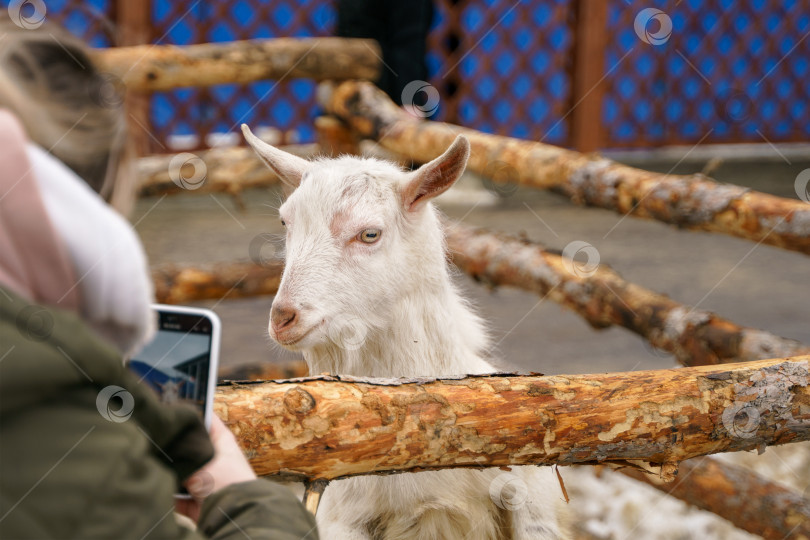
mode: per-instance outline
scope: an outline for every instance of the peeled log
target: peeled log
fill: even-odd
[[[137,172],[140,196],[150,196],[188,192],[198,193],[221,192],[236,194],[245,189],[271,186],[280,183],[278,176],[265,165],[249,147],[222,147],[188,153],[146,156],[137,160]],[[283,147],[285,151],[304,157],[317,153],[316,145],[296,145]],[[184,182],[183,178],[192,180]]]
[[[323,154],[327,156],[336,157],[342,154],[356,155],[360,155],[359,141],[354,132],[344,126],[343,122],[332,116],[320,116],[315,118],[314,123],[317,135],[318,144]]]
[[[300,377],[305,377],[310,373],[307,364],[302,360],[292,360],[284,362],[266,362],[252,364],[226,365],[220,366],[218,372],[218,380],[223,382],[228,381],[247,381],[281,379],[286,379]]]
[[[739,326],[710,312],[692,309],[665,296],[624,280],[605,264],[591,267],[545,250],[541,246],[509,236],[454,223],[445,226],[448,247],[454,264],[475,278],[491,284],[515,286],[544,296],[574,311],[596,328],[620,325],[645,338],[655,347],[673,353],[681,364],[688,366],[725,363],[810,353],[810,348],[796,341],[780,337],[764,331]]]
[[[293,479],[332,479],[361,474],[379,474],[459,467],[484,467],[535,464],[647,463],[661,467],[662,477],[671,478],[681,460],[712,453],[745,450],[810,439],[810,356],[726,365],[595,375],[535,376],[496,375],[438,379],[369,379],[329,376],[220,387],[214,409],[236,435],[258,474]]]
[[[576,262],[545,250],[542,246],[502,234],[497,234],[455,223],[444,227],[453,263],[474,278],[492,285],[508,285],[539,294],[571,309],[596,328],[619,325],[643,337],[656,348],[673,353],[679,362],[687,366],[717,364],[805,354],[810,354],[810,346],[757,329],[743,327],[707,311],[695,310],[668,297],[624,280],[604,263],[591,272],[580,272]],[[169,265],[153,268],[153,274],[158,300],[167,303],[179,303],[207,299],[220,299],[227,293],[235,297],[276,294],[284,264],[279,261],[261,266],[249,263],[222,263],[202,267]]]
[[[206,299],[238,298],[274,294],[278,288],[284,263],[272,261],[260,265],[253,262],[219,263],[211,265],[195,266],[162,265],[152,268],[152,278],[154,283],[156,300],[161,303],[179,304]]]
[[[639,217],[653,219],[691,229],[719,232],[800,252],[810,255],[810,205],[798,200],[786,199],[728,184],[720,184],[702,175],[680,176],[650,172],[623,165],[597,156],[587,155],[542,143],[482,133],[450,124],[424,121],[414,117],[394,104],[384,93],[367,82],[346,81],[323,93],[325,108],[348,124],[361,135],[378,141],[383,146],[417,162],[428,162],[447,148],[458,134],[467,135],[473,148],[468,169],[489,176],[496,170],[510,181],[538,188],[560,190],[577,203],[596,206]]]
[[[670,483],[665,483],[651,475],[632,469],[622,469],[623,473],[635,479],[646,483],[668,494],[697,507],[714,513],[733,523],[736,527],[761,536],[767,540],[781,540],[789,538],[810,539],[810,502],[798,493],[773,482],[752,471],[708,457],[698,457],[681,463],[675,480]]]
[[[282,38],[187,45],[145,45],[100,49],[92,51],[92,60],[100,71],[108,73],[120,79],[129,91],[158,91],[191,86],[206,86],[229,83],[244,83],[267,79],[308,78],[318,80],[377,79],[381,66],[381,52],[376,40],[326,37],[322,38]]]

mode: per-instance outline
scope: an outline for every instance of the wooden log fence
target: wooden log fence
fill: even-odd
[[[664,483],[653,475],[629,468],[622,469],[623,473],[701,509],[709,511],[726,519],[739,528],[769,540],[782,540],[790,538],[810,538],[810,501],[794,491],[771,481],[752,471],[706,456],[680,462],[678,474],[672,483]]]
[[[199,266],[167,264],[153,267],[151,271],[155,289],[156,300],[160,303],[181,304],[205,299],[240,298],[274,294],[279,286],[284,263],[277,261],[268,261],[261,264],[251,261],[246,262],[220,263]]]
[[[249,147],[222,147],[188,153],[146,156],[137,160],[138,194],[142,196],[152,196],[183,193],[204,193],[219,192],[237,195],[246,189],[271,186],[279,183],[279,178],[256,155]],[[318,151],[315,145],[296,145],[284,147],[285,151],[304,157],[312,156]]]
[[[672,480],[680,462],[693,457],[721,452],[761,449],[767,446],[810,440],[810,356],[724,365],[593,375],[529,376],[489,375],[439,379],[368,379],[326,375],[308,378],[219,387],[214,409],[239,439],[257,474],[292,480],[329,480],[364,474],[385,474],[459,467],[502,467],[528,465],[619,463],[657,469],[662,478]]]
[[[446,227],[454,263],[469,274],[490,284],[516,286],[548,297],[574,310],[598,329],[617,323],[646,338],[654,346],[673,353],[684,366],[750,360],[748,364],[590,376],[483,376],[430,380],[379,380],[326,376],[252,384],[236,383],[220,388],[216,410],[238,437],[260,475],[319,482],[359,474],[381,474],[458,467],[608,463],[625,466],[621,472],[731,521],[737,526],[765,538],[810,537],[810,501],[749,471],[708,457],[686,458],[810,439],[809,356],[753,361],[762,357],[810,354],[810,348],[797,342],[735,324],[630,283],[602,264],[584,276],[575,262],[525,241],[456,224]],[[333,87],[324,104],[355,132],[351,134],[332,118],[318,119],[319,142],[332,153],[357,151],[357,136],[370,137],[385,148],[417,162],[428,161],[459,132],[467,134],[474,146],[470,169],[492,177],[494,162],[509,170],[500,179],[563,192],[575,201],[693,229],[721,232],[810,254],[810,209],[802,203],[715,182],[703,176],[660,175],[543,144],[482,134],[452,125],[421,122],[400,109],[370,85],[352,82]],[[325,38],[309,40],[272,40],[186,46],[131,47],[99,51],[93,60],[132,90],[149,91],[292,76],[319,79],[376,78],[380,67],[378,46],[370,41]],[[238,194],[242,189],[276,184],[279,179],[245,148],[222,148],[184,156],[157,156],[140,160],[141,195],[197,190]],[[283,264],[263,261],[186,267],[167,265],[152,269],[159,301],[177,303],[229,295],[240,297],[276,293]],[[297,362],[274,369],[233,374],[263,377],[301,376],[304,366]],[[197,185],[185,181],[196,174],[202,162],[205,180]]]
[[[250,381],[284,379],[298,378],[308,376],[309,372],[307,364],[301,360],[293,360],[280,363],[276,362],[271,362],[253,363],[233,365],[229,364],[221,366],[218,371],[218,380],[224,383],[234,381]]]
[[[657,476],[633,467],[620,467],[618,472],[650,485],[689,504],[723,517],[739,528],[768,539],[781,540],[792,534],[804,534],[810,539],[810,502],[798,493],[743,467],[720,461],[710,456],[704,456],[687,460],[680,464],[675,479],[669,483],[663,481]],[[307,376],[307,365],[302,361],[281,364],[267,363],[244,365],[220,370],[220,380],[235,381],[253,381]]]
[[[536,293],[569,308],[597,328],[619,325],[641,336],[656,348],[672,353],[681,364],[688,366],[725,363],[804,354],[810,354],[810,347],[765,331],[743,327],[707,311],[692,309],[668,297],[622,279],[620,275],[604,264],[591,268],[530,242],[506,235],[493,233],[458,223],[447,223],[445,229],[451,257],[456,266],[476,279],[491,285],[507,285]],[[158,300],[162,302],[179,303],[203,299],[218,299],[229,292],[235,297],[276,293],[283,265],[279,260],[260,266],[249,262],[227,263],[202,267],[165,266],[152,269]]]
[[[264,79],[307,78],[317,80],[376,79],[381,69],[381,51],[377,42],[369,39],[352,39],[333,37],[315,38],[282,38],[187,45],[143,45],[93,50],[92,59],[98,69],[119,79],[128,90],[152,92],[192,86],[206,86],[229,83],[245,83]]]
[[[606,265],[581,262],[546,250],[540,245],[503,234],[497,234],[458,223],[445,225],[448,245],[453,262],[466,273],[489,284],[514,286],[546,297],[574,311],[596,329],[619,325],[643,337],[656,348],[673,353],[679,362],[687,366],[714,364],[810,353],[810,348],[797,341],[783,338],[761,330],[743,327],[709,312],[690,308],[668,297],[627,281]]]
[[[786,538],[791,530],[796,534],[805,533],[810,524],[810,503],[798,494],[743,468],[704,457],[683,462],[674,483],[664,483],[649,474],[630,468],[622,468],[621,472],[633,478],[647,482],[670,495],[727,519],[743,530],[769,538]],[[181,268],[165,265],[153,271],[160,301],[187,302],[201,297],[218,298],[229,291],[236,296],[275,293],[280,278],[281,262],[271,262],[261,266],[251,263]],[[527,267],[506,263],[513,266],[506,274],[513,276],[528,273],[529,278],[501,280],[498,273],[491,270],[476,275],[488,281],[498,279],[499,283],[523,286],[538,293],[552,285],[531,277],[531,269],[538,271],[546,266],[557,269],[561,281],[572,280],[581,282],[561,289],[585,287],[592,291],[601,287],[604,293],[614,294],[614,310],[605,310],[621,321],[638,316],[621,316],[626,310],[633,311],[631,304],[643,312],[635,300],[648,295],[666,311],[669,302],[682,312],[683,308],[667,298],[624,282],[612,271],[602,266],[596,275],[582,278],[561,269],[560,256],[546,252],[534,245],[514,239],[507,239],[503,246],[510,254],[508,258],[526,263]],[[711,363],[717,360],[730,361],[729,357],[718,356],[718,344],[745,343],[751,339],[743,339],[748,333],[757,336],[755,343],[778,343],[799,350],[809,349],[794,342],[756,330],[740,328],[711,314],[697,318],[714,331],[701,331],[692,325],[679,325],[684,343],[700,342],[705,353],[697,357],[678,355],[679,360],[687,366],[702,360]],[[222,379],[250,380],[301,377],[307,374],[306,365],[301,361],[279,365],[266,363],[241,366],[222,374]],[[472,267],[461,266],[467,270],[500,268],[504,263],[498,259],[498,251],[486,251]],[[726,351],[745,350],[747,355],[766,354],[768,348],[737,346]],[[495,235],[467,229],[466,233],[496,241]],[[531,264],[534,257],[551,258],[556,264]],[[508,243],[519,243],[518,249],[513,251]],[[487,257],[495,257],[496,261],[483,264]],[[588,304],[578,304],[573,308],[578,311]],[[467,249],[467,254],[478,256],[475,250]],[[532,250],[528,255],[520,251],[524,248]],[[451,242],[456,236],[450,232]]]
[[[619,323],[648,338],[655,346],[672,350],[683,364],[730,362],[737,355],[748,360],[776,351],[791,351],[795,354],[810,349],[796,342],[757,330],[741,327],[707,312],[694,312],[666,297],[625,281],[603,264],[591,274],[578,275],[573,263],[528,242],[456,224],[446,228],[454,260],[459,267],[489,284],[512,285],[546,295],[573,309],[597,327]],[[748,470],[704,457],[697,466],[695,459],[681,464],[674,484],[663,483],[649,474],[630,468],[621,469],[622,473],[647,482],[677,498],[727,519],[743,530],[769,538],[786,538],[787,534],[802,535],[810,525],[809,502],[796,493],[770,482]],[[259,265],[252,263],[223,264],[200,267],[163,266],[153,270],[159,301],[186,302],[201,298],[220,298],[227,293],[238,297],[276,293],[282,269],[280,260]],[[264,379],[299,377],[308,373],[304,362],[292,362],[281,366],[270,364],[243,366],[224,375],[228,379]],[[676,322],[681,316],[689,322]]]
[[[462,132],[469,138],[472,149],[468,169],[486,175],[492,175],[494,165],[503,164],[511,173],[502,175],[512,182],[543,189],[554,189],[564,193],[577,203],[595,206],[638,217],[653,219],[689,229],[718,232],[803,253],[810,254],[810,205],[802,201],[783,198],[728,184],[721,184],[701,175],[667,175],[629,167],[598,156],[588,155],[542,143],[488,134],[450,124],[428,121],[416,117],[395,105],[384,93],[368,82],[348,81],[327,88],[321,94],[325,110],[341,119],[360,135],[378,141],[383,147],[418,162],[426,162],[436,157]]]

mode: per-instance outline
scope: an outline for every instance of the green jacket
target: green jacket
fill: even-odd
[[[180,526],[172,515],[177,484],[212,458],[213,448],[200,420],[192,409],[165,406],[126,369],[118,353],[94,334],[78,317],[63,311],[35,306],[0,288],[0,537],[4,540],[66,538],[132,539],[151,538],[192,539],[205,538],[318,539],[313,517],[286,488],[262,479],[230,486],[210,495],[203,504],[197,532]],[[129,403],[108,396],[117,389],[107,387],[121,387],[135,399]]]

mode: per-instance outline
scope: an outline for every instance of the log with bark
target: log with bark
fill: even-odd
[[[381,52],[377,42],[369,39],[353,39],[334,37],[315,38],[283,38],[188,45],[144,45],[93,50],[91,57],[98,69],[119,79],[127,89],[138,91],[160,91],[183,87],[249,82],[268,79],[309,78],[317,80],[376,79],[381,69]]]
[[[353,131],[347,128],[341,120],[331,116],[320,116],[315,118],[314,124],[316,131],[318,144],[323,154],[327,156],[336,157],[342,154],[358,155],[362,153],[359,147],[359,140]]]
[[[214,410],[236,435],[258,474],[296,480],[333,479],[362,474],[381,474],[449,468],[527,465],[622,463],[657,470],[664,479],[671,479],[682,460],[713,453],[754,449],[810,439],[810,356],[724,365],[595,375],[517,376],[507,374],[438,379],[367,379],[326,375],[304,379],[237,384],[219,388]]]
[[[305,377],[309,374],[308,366],[302,359],[282,362],[268,362],[243,364],[233,365],[229,364],[221,366],[218,371],[218,380],[224,383],[231,381],[251,381],[281,379],[285,379]]]
[[[702,175],[680,176],[650,172],[623,165],[598,156],[587,155],[542,143],[482,133],[450,124],[425,121],[396,106],[385,94],[370,83],[347,81],[335,86],[328,86],[320,93],[326,110],[344,121],[362,136],[376,140],[386,148],[418,162],[426,162],[438,156],[461,132],[469,138],[472,148],[468,169],[489,176],[495,166],[508,168],[510,181],[534,187],[561,191],[578,203],[610,209],[625,214],[657,220],[689,229],[719,232],[800,252],[810,255],[810,206],[802,201],[783,198],[728,184],[720,184]]]
[[[681,462],[676,478],[670,484],[636,469],[624,468],[621,472],[701,509],[709,511],[726,519],[739,528],[769,540],[783,540],[789,538],[801,538],[810,539],[810,501],[794,491],[771,481],[754,472],[735,465],[705,456]]]
[[[275,294],[280,282],[283,265],[282,261],[270,260],[258,264],[252,261],[245,262],[219,263],[200,266],[167,264],[153,267],[151,271],[155,289],[155,295],[158,303],[179,304],[208,299],[239,298],[271,294]],[[261,257],[261,245],[255,245],[256,256]],[[263,244],[264,240],[261,235],[256,238]]]
[[[579,261],[546,250],[540,245],[503,234],[497,234],[458,223],[447,223],[445,229],[450,254],[455,265],[475,278],[489,284],[514,286],[546,297],[574,311],[595,328],[619,325],[643,337],[656,348],[673,353],[679,362],[687,366],[714,364],[762,359],[771,357],[810,354],[810,348],[797,341],[785,338],[760,330],[743,327],[709,312],[690,308],[668,297],[627,281],[605,264]]]
[[[619,325],[643,337],[655,348],[672,353],[681,364],[688,366],[725,363],[804,354],[810,354],[810,347],[765,331],[743,327],[707,311],[692,309],[668,297],[627,281],[606,265],[600,264],[594,268],[580,267],[581,263],[546,250],[542,246],[509,236],[454,223],[444,225],[451,259],[459,268],[476,279],[491,285],[503,285],[517,287],[546,297],[574,311],[596,328]],[[222,263],[204,268],[172,266],[155,268],[153,273],[159,302],[178,303],[206,299],[218,299],[233,288],[232,296],[275,294],[283,267],[280,262],[253,267],[250,263]]]
[[[140,196],[153,196],[166,194],[223,192],[237,195],[244,189],[273,186],[279,183],[279,177],[265,165],[249,147],[222,147],[188,153],[155,155],[139,158],[136,165]],[[285,151],[304,157],[311,157],[319,151],[318,145],[292,145],[283,147]]]

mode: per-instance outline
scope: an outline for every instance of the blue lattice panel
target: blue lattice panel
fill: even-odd
[[[565,1],[516,3],[509,0],[472,0],[464,3],[458,15],[458,27],[462,38],[458,51],[440,63],[432,56],[429,65],[433,73],[432,81],[439,87],[443,78],[456,69],[462,82],[455,102],[456,122],[483,131],[561,144],[566,143],[568,127],[564,120],[570,100],[569,65],[573,38],[569,23],[570,2]],[[440,16],[450,17],[446,9]]]
[[[292,79],[284,81],[262,81],[243,85],[227,84],[204,89],[184,90],[157,93],[152,97],[151,120],[156,136],[168,146],[203,147],[215,143],[216,135],[238,132],[239,123],[246,122],[256,127],[277,129],[280,142],[308,142],[314,140],[313,120],[316,113],[315,94],[316,82]],[[185,6],[163,0],[153,0],[154,35],[164,43],[182,44],[279,37],[301,37],[331,35],[335,20],[334,9],[330,2],[324,0],[276,2],[210,0],[199,4],[189,12]],[[237,136],[224,142],[240,142]]]
[[[606,53],[607,89],[603,105],[603,117],[610,147],[731,142],[777,142],[810,139],[810,87],[807,83],[810,70],[810,2],[803,0],[780,2],[723,0],[716,2],[686,0],[678,4],[652,2],[643,6],[616,0],[610,3],[608,27],[609,45]],[[636,33],[633,23],[641,8],[658,7],[672,22],[671,36],[661,45],[646,44]],[[657,23],[651,23],[650,30],[655,33],[661,30]]]
[[[676,4],[656,0],[644,4],[613,0],[608,3],[607,39],[602,117],[607,147],[623,147],[722,142],[806,141],[810,136],[810,0],[771,2],[764,0],[684,0]],[[429,39],[428,65],[431,83],[442,93],[436,119],[445,119],[486,131],[567,145],[574,40],[572,0],[517,2],[510,0],[435,0],[435,19]],[[152,95],[150,115],[154,151],[169,151],[169,141],[191,148],[208,146],[211,134],[231,132],[241,122],[277,129],[285,141],[314,139],[315,82],[297,80],[179,90]],[[152,42],[182,44],[255,38],[331,35],[336,16],[332,0],[204,0],[194,3],[152,0]],[[47,0],[47,22],[61,24],[96,47],[115,44],[115,3],[111,0]],[[659,8],[672,22],[671,36],[660,46],[642,42],[634,27],[635,16],[644,8]],[[9,0],[0,0],[5,11]]]
[[[83,39],[93,47],[106,47],[115,44],[116,27],[112,20],[113,0],[46,0],[45,5],[45,24],[59,24],[75,35]],[[6,16],[10,0],[0,0],[0,6],[2,6],[2,16]],[[28,16],[33,9],[32,5],[23,5],[23,14]]]

